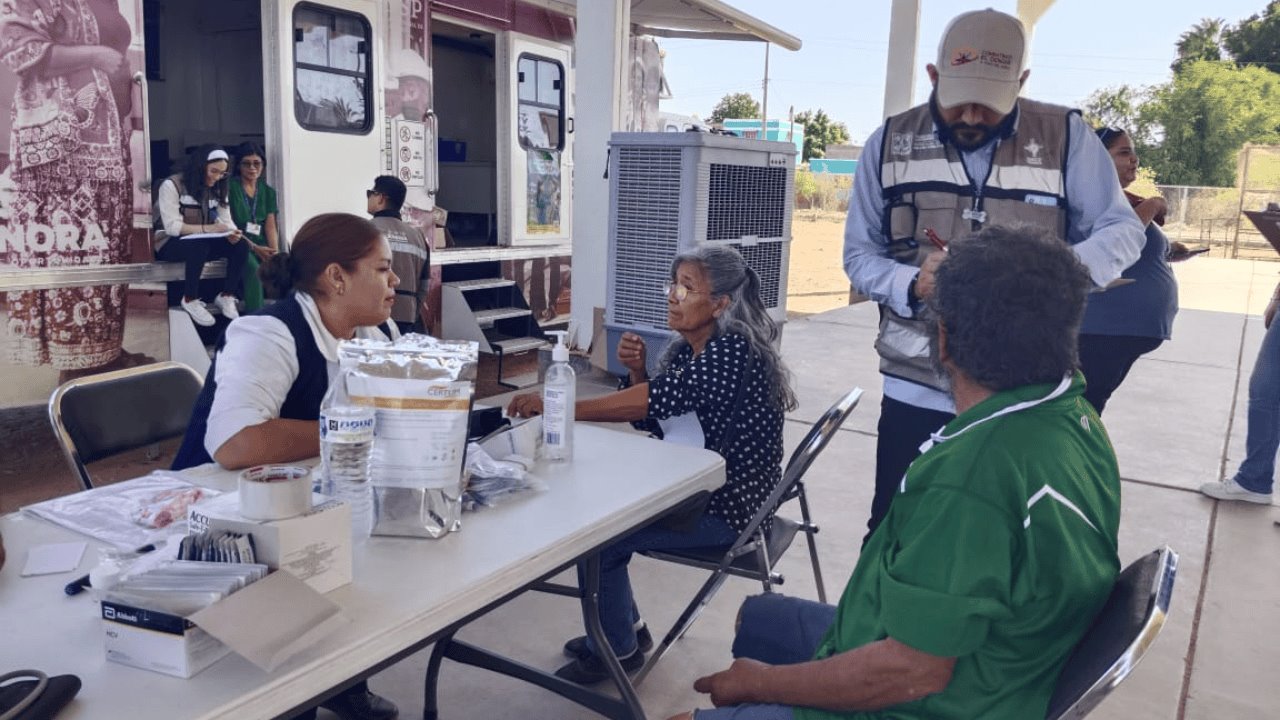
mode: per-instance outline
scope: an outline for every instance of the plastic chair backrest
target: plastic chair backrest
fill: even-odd
[[[1133,669],[1149,648],[1166,621],[1175,578],[1178,555],[1166,546],[1132,563],[1120,573],[1106,603],[1076,647],[1060,675],[1050,702],[1047,720],[1061,720],[1083,718],[1103,700]]]
[[[84,464],[128,450],[141,447],[184,434],[193,407],[203,385],[203,379],[188,366],[175,362],[161,362],[72,380],[56,388],[49,401],[50,420],[68,463],[86,489],[93,485]]]

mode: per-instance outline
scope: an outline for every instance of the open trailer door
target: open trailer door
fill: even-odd
[[[508,32],[504,42],[499,42],[498,68],[500,77],[499,118],[499,176],[506,179],[498,183],[503,244],[516,245],[564,243],[569,241],[572,203],[573,73],[571,49],[566,45]]]
[[[381,87],[374,72],[382,57],[375,39],[382,37],[380,4],[371,0],[325,0],[321,2],[282,1],[263,4],[263,25],[268,47],[263,57],[267,65],[266,137],[269,166],[277,169],[282,226],[287,239],[309,218],[321,212],[343,211],[364,215],[365,193],[376,176],[385,172],[383,156],[385,141]]]

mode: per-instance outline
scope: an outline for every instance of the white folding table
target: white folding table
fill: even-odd
[[[272,672],[265,672],[232,654],[190,679],[179,679],[105,661],[101,620],[89,595],[65,597],[62,586],[97,563],[92,548],[74,575],[19,577],[28,546],[72,540],[80,536],[47,522],[19,513],[0,517],[0,528],[9,556],[0,576],[0,672],[32,667],[52,675],[70,673],[80,677],[84,685],[76,700],[58,717],[73,720],[88,718],[266,718],[283,716],[309,706],[441,638],[450,638],[459,627],[578,561],[586,561],[589,576],[599,548],[658,517],[692,497],[719,487],[726,480],[722,457],[710,451],[668,444],[631,433],[578,423],[574,461],[557,464],[540,462],[536,470],[550,488],[463,516],[463,529],[440,540],[373,538],[356,550],[353,582],[328,594],[353,622]],[[637,698],[615,658],[607,657],[623,700],[587,696],[570,688],[521,675],[610,717],[643,717]],[[199,482],[220,489],[233,489],[235,472],[200,474]],[[485,666],[505,673],[511,668],[482,662]],[[598,636],[598,622],[588,629]]]

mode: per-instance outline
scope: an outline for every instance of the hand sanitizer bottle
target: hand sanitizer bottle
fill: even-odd
[[[543,393],[543,426],[544,454],[547,459],[556,462],[572,460],[576,393],[576,375],[569,363],[569,352],[565,341],[566,331],[554,331],[547,334],[558,336],[558,341],[552,352],[552,363],[546,371]]]

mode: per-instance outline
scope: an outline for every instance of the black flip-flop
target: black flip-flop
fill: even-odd
[[[52,720],[75,696],[81,687],[81,681],[76,675],[64,675],[49,677],[39,671],[21,670],[0,675],[0,720]]]

